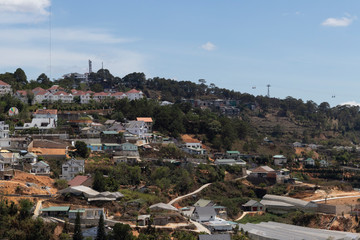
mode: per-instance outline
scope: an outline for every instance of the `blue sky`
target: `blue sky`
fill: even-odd
[[[87,59],[93,60],[93,70],[98,70],[103,62],[113,75],[122,77],[131,72],[144,72],[148,78],[157,76],[179,80],[188,80],[196,82],[200,79],[206,79],[207,83],[256,95],[265,95],[267,91],[266,85],[271,84],[270,92],[272,96],[282,98],[289,96],[319,103],[326,101],[333,105],[349,102],[359,103],[360,75],[360,30],[360,1],[305,0],[301,1],[275,0],[251,1],[229,0],[220,1],[214,0],[180,1],[156,0],[106,0],[102,1],[90,0],[0,0],[0,72],[14,72],[17,67],[24,69],[29,79],[35,79],[43,72],[55,79],[67,73],[74,72],[84,73],[88,71]],[[51,73],[50,70],[50,14],[51,18]]]

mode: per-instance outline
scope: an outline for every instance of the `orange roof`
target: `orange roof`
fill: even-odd
[[[66,155],[66,149],[60,149],[50,148],[52,149],[48,148],[33,148],[32,147],[31,152],[37,153],[41,155]]]
[[[94,93],[94,96],[108,96],[109,94],[104,92],[100,92],[98,93]]]
[[[182,140],[183,141],[187,143],[200,143],[200,141],[194,138],[187,134],[185,134],[181,136]]]
[[[57,114],[58,110],[57,112],[57,109],[37,109],[35,113],[33,114]]]
[[[69,182],[68,180],[68,185],[71,186],[78,186],[84,183],[84,182],[90,178],[90,176],[83,176],[79,175],[77,176],[71,180]]]
[[[54,94],[55,95],[62,95],[60,94],[65,95],[67,95],[65,96],[69,95],[69,94],[63,91],[59,91]]]
[[[136,117],[137,121],[142,121],[152,123],[153,121],[151,117],[137,117],[137,119]]]
[[[135,89],[133,89],[131,90],[125,93],[128,93],[126,94],[131,93],[139,93],[141,92]]]
[[[114,92],[116,93],[112,93],[111,96],[118,96],[119,95],[120,96],[125,94],[122,92]]]
[[[17,93],[23,96],[27,96],[27,91],[25,90],[18,90]]]
[[[11,86],[9,84],[5,82],[0,80],[0,85],[3,86]]]

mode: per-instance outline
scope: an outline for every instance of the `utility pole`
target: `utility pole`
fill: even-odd
[[[270,97],[270,89],[271,85],[269,83],[267,86],[268,90],[267,91],[267,97],[271,98]]]

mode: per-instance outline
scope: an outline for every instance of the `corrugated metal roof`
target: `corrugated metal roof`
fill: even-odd
[[[68,211],[70,208],[70,206],[53,206],[51,207],[42,209],[39,211],[45,212],[60,211]]]

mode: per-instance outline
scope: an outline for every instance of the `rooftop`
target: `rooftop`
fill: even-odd
[[[52,207],[44,208],[39,211],[46,212],[61,211],[69,211],[70,207],[71,206],[54,206]]]

